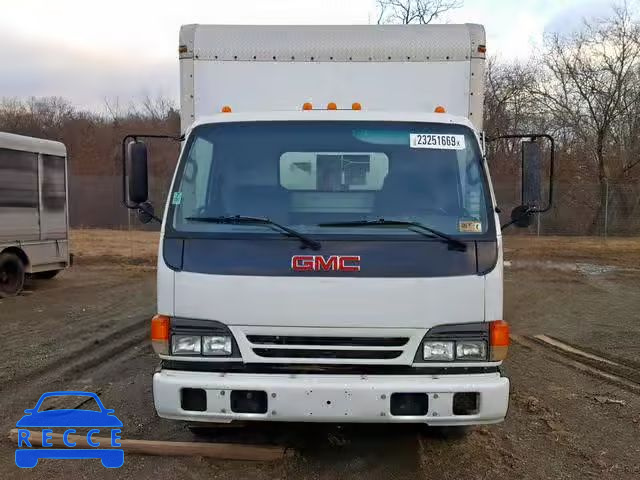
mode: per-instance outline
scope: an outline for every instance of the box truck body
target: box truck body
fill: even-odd
[[[67,156],[65,146],[58,142],[0,132],[0,257],[0,290],[6,295],[17,294],[21,289],[25,274],[32,274],[46,278],[50,278],[69,265],[67,185]]]
[[[229,105],[237,112],[299,111],[305,101],[323,109],[331,101],[341,108],[349,108],[357,100],[368,111],[432,113],[436,106],[445,106],[448,114],[468,118],[481,132],[484,89],[485,36],[482,25],[462,25],[344,26],[214,26],[192,25],[182,27],[180,34],[181,122],[183,132],[199,119],[218,113],[223,105]]]
[[[483,145],[482,114],[485,45],[484,30],[480,25],[277,27],[188,25],[180,31],[181,106],[183,146],[165,211],[158,259],[158,314],[152,321],[152,341],[162,363],[153,381],[155,407],[161,417],[196,422],[228,422],[236,420],[343,422],[416,422],[430,425],[459,426],[503,421],[507,411],[509,382],[500,370],[508,344],[508,328],[502,317],[502,239]]]

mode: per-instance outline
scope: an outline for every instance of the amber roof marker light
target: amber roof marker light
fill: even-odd
[[[352,105],[352,110],[358,111],[362,110],[362,105],[358,102],[354,102]]]
[[[312,103],[308,102],[305,102],[302,107],[303,112],[304,111],[308,111],[313,110],[313,106]]]
[[[222,113],[232,113],[232,108],[230,106],[226,105],[222,107],[221,112]]]
[[[335,102],[331,102],[327,104],[327,110],[337,110],[337,104]]]
[[[436,106],[434,110],[435,113],[446,113],[446,109],[442,106]]]

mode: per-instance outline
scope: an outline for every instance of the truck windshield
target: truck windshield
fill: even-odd
[[[476,138],[469,128],[459,125],[428,123],[377,122],[368,121],[349,122],[248,122],[209,124],[196,127],[187,140],[170,200],[169,223],[175,231],[187,233],[244,233],[274,235],[273,230],[260,223],[198,221],[198,217],[248,216],[265,218],[315,237],[326,235],[417,236],[415,231],[389,223],[382,228],[378,225],[337,225],[341,223],[384,219],[419,223],[451,236],[462,237],[477,236],[488,232],[492,224],[487,183]]]

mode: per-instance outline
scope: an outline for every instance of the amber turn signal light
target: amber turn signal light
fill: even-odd
[[[156,315],[152,318],[151,325],[151,333],[152,347],[157,354],[168,354],[169,350],[169,337],[170,317],[163,315]]]
[[[510,343],[509,330],[509,324],[502,320],[491,321],[489,325],[490,349],[490,361],[500,361],[506,359]]]

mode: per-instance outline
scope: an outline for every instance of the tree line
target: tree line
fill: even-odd
[[[628,233],[640,232],[640,22],[628,2],[613,7],[607,17],[586,19],[581,27],[568,34],[548,34],[540,48],[526,61],[506,61],[497,56],[490,56],[487,62],[485,88],[485,129],[489,137],[511,133],[550,133],[556,139],[558,164],[557,181],[562,187],[562,195],[551,216],[553,222],[565,222],[573,215],[581,215],[575,233],[597,233],[606,205],[614,201],[616,208],[614,214],[628,226]],[[165,98],[148,96],[123,107],[117,100],[105,100],[103,114],[77,108],[64,98],[54,97],[21,99],[5,98],[0,101],[0,131],[60,140],[66,144],[69,151],[71,173],[75,175],[118,176],[120,171],[120,140],[127,133],[179,133],[179,112],[173,102]],[[450,9],[459,7],[462,2],[447,0],[380,0],[380,23],[429,23]],[[498,194],[501,186],[514,186],[519,175],[518,148],[514,143],[497,142],[489,144],[488,157]],[[177,156],[178,145],[153,144],[151,172],[161,182],[169,182]]]
[[[554,136],[558,145],[559,181],[569,185],[567,198],[576,208],[590,206],[593,214],[587,229],[594,233],[601,221],[607,203],[616,202],[615,214],[635,222],[636,233],[640,222],[640,22],[632,14],[628,3],[613,7],[609,17],[585,20],[581,29],[567,35],[551,34],[546,36],[541,49],[527,62],[502,62],[490,58],[487,66],[485,100],[485,126],[490,136],[514,132],[547,132]],[[512,175],[514,162],[504,162],[508,156],[507,146],[497,144],[491,153],[496,174]],[[597,190],[585,196],[584,185],[595,185]]]

